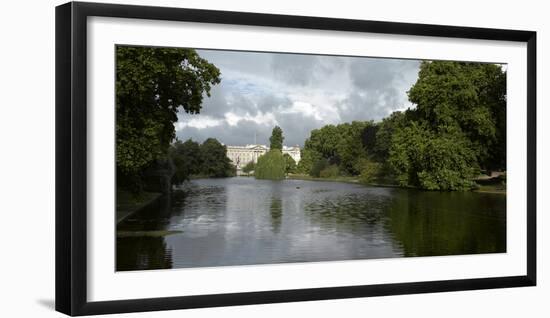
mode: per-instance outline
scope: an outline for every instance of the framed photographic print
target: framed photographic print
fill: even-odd
[[[524,31],[172,8],[72,2],[56,7],[56,309],[68,316],[451,291],[536,285],[536,32]]]

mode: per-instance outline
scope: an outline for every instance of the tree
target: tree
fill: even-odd
[[[321,158],[322,158],[321,154],[311,149],[302,149],[301,152],[301,158],[297,166],[297,170],[299,173],[306,174],[310,174],[312,168],[314,163]]]
[[[232,165],[230,160],[227,156],[227,148],[214,138],[208,138],[201,144],[200,148],[201,166],[200,173],[205,176],[210,177],[227,177],[235,174],[235,167]]]
[[[357,160],[366,156],[367,154],[363,141],[366,128],[375,125],[371,122],[364,122],[354,121],[351,123],[345,123],[338,125],[326,125],[319,129],[312,130],[309,137],[305,142],[305,146],[299,166],[300,171],[307,173],[311,173],[311,169],[323,158],[329,165],[336,165],[339,167],[338,171],[350,175],[356,175],[360,172],[355,169]],[[318,176],[317,169],[313,175]]]
[[[382,172],[381,163],[370,160],[366,158],[361,158],[357,164],[357,170],[360,171],[359,182],[366,184],[371,184],[375,182],[379,181],[380,175]]]
[[[432,131],[426,122],[420,122],[413,121],[406,128],[396,131],[393,135],[389,161],[397,175],[397,179],[400,185],[418,187],[429,190],[469,190],[475,186],[473,179],[479,171],[476,155],[470,142],[466,136],[457,131],[440,134]]]
[[[180,184],[188,179],[192,175],[200,173],[202,162],[201,164],[200,144],[189,139],[183,143],[179,140],[176,141],[171,148],[170,155],[175,166],[175,173],[172,179],[172,184]]]
[[[242,169],[242,171],[248,175],[250,174],[250,172],[254,171],[255,167],[255,165],[254,161],[249,161]]]
[[[278,149],[282,151],[284,138],[282,129],[278,126],[275,126],[272,131],[272,134],[269,140],[270,140],[270,149]]]
[[[116,50],[116,164],[118,181],[131,180],[138,182],[141,172],[156,160],[166,156],[171,142],[175,137],[174,124],[177,120],[177,114],[180,107],[187,113],[195,114],[201,111],[203,96],[209,96],[211,87],[220,82],[220,70],[199,55],[192,49],[118,46]]]
[[[345,123],[337,126],[339,138],[340,139],[337,145],[336,149],[339,160],[340,160],[339,165],[340,170],[350,175],[357,175],[361,172],[356,169],[356,162],[361,158],[365,158],[367,154],[366,149],[363,143],[363,138],[365,130],[369,127],[375,125],[370,121],[364,122],[354,121],[351,123]]]
[[[288,153],[284,153],[283,155],[285,163],[285,173],[287,174],[291,173],[295,173],[297,169],[297,166],[295,161]]]
[[[386,162],[389,156],[389,150],[391,146],[392,138],[395,131],[403,128],[406,122],[406,112],[395,111],[390,116],[385,118],[377,125],[375,130],[370,132],[374,133],[373,140],[367,147],[367,151],[371,154],[374,160],[382,163]]]
[[[506,144],[505,124],[506,87],[505,82],[506,74],[499,65],[476,63],[434,61],[422,63],[417,81],[409,91],[409,100],[416,104],[416,109],[405,112],[404,116],[394,118],[387,123],[391,129],[380,130],[377,134],[380,157],[384,158],[386,149],[388,149],[388,161],[395,172],[400,185],[418,187],[430,190],[461,190],[470,189],[476,186],[473,180],[479,173],[481,169],[506,169],[505,142]],[[389,134],[391,137],[390,148],[386,147]]]
[[[278,149],[272,149],[260,157],[259,157],[256,165],[254,174],[257,179],[281,180],[285,178],[285,161],[281,151]]]
[[[320,158],[314,162],[311,169],[309,173],[312,177],[321,177],[321,171],[322,171],[328,167],[330,165],[327,159],[324,158]]]
[[[416,118],[425,120],[434,131],[440,133],[459,131],[471,141],[471,146],[476,153],[481,168],[505,169],[506,129],[506,74],[499,65],[484,63],[474,63],[439,61],[421,63],[418,80],[409,91],[409,100],[417,105],[415,112]]]

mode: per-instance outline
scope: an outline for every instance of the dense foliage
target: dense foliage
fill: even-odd
[[[158,159],[165,158],[171,142],[175,137],[174,124],[177,120],[177,113],[180,106],[186,112],[194,114],[200,112],[204,95],[209,96],[211,87],[220,82],[220,71],[214,65],[203,59],[192,49],[118,46],[116,50],[116,164],[118,181],[132,180],[139,183],[141,173]]]
[[[192,176],[209,177],[225,177],[234,176],[236,172],[234,167],[227,156],[227,152],[226,147],[213,138],[209,138],[200,145],[190,139],[185,142],[177,141],[173,144],[171,149],[170,154],[175,166],[175,173],[172,179],[172,183],[179,184],[187,180]]]
[[[201,162],[200,145],[190,139],[182,143],[179,139],[176,141],[171,148],[170,155],[175,166],[175,173],[172,179],[172,184],[179,184],[189,179],[191,175],[199,174],[201,169]]]
[[[254,171],[255,167],[255,165],[254,161],[249,161],[242,169],[242,171],[248,175],[249,174]]]
[[[284,138],[282,129],[278,126],[274,126],[270,140],[270,151],[259,157],[254,169],[254,176],[259,179],[263,179],[280,180],[284,179],[287,169],[292,169],[292,163],[288,160],[286,160],[282,153],[283,143]]]
[[[355,175],[359,173],[356,164],[358,159],[367,155],[366,149],[363,143],[364,134],[367,127],[374,125],[372,122],[363,122],[355,121],[351,123],[345,123],[337,125],[328,125],[316,130],[311,131],[310,137],[305,141],[305,146],[302,152],[302,158],[298,166],[298,170],[303,173],[307,173],[312,175],[318,177],[322,169],[329,165],[336,165],[342,173],[349,175]]]
[[[283,155],[285,162],[285,174],[294,173],[297,171],[297,166],[295,161],[288,153],[284,153]]]
[[[506,170],[506,117],[506,75],[498,65],[489,64],[436,61],[438,62],[422,62],[418,79],[409,92],[409,100],[416,104],[416,108],[407,112],[401,126],[393,132],[389,149],[389,161],[396,173],[400,184],[432,190],[459,190],[470,189],[476,185],[472,180],[483,170]]]
[[[336,174],[343,176],[358,176],[362,183],[391,183],[430,190],[467,190],[476,186],[475,179],[481,172],[506,171],[506,74],[499,65],[476,63],[434,61],[421,63],[418,80],[408,92],[409,100],[417,106],[404,112],[395,112],[378,123],[368,122],[355,122],[336,125],[328,125],[312,131],[302,151],[302,159],[298,165],[298,171],[316,177],[332,177]]]
[[[275,126],[272,131],[272,134],[269,140],[270,140],[270,149],[277,149],[282,150],[283,146],[284,136],[283,138],[283,133],[282,129],[278,126]]]
[[[285,178],[285,160],[282,153],[280,149],[272,149],[260,157],[259,157],[255,168],[254,175],[257,179],[281,180]]]

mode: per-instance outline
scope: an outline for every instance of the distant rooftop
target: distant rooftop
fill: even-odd
[[[268,149],[270,148],[266,145],[260,144],[248,144],[245,146],[240,146],[226,145],[227,147],[236,148],[250,149],[258,147]],[[293,146],[287,146],[283,145],[283,150],[290,150],[298,148],[300,148],[299,145]]]

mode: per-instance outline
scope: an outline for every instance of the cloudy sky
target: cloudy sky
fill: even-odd
[[[176,127],[178,138],[182,140],[192,139],[201,142],[210,137],[216,138],[221,142],[228,145],[244,145],[254,143],[254,134],[258,144],[267,144],[273,127],[278,124],[283,130],[285,138],[284,144],[290,146],[298,145],[302,146],[310,131],[328,124],[335,124],[357,120],[379,120],[394,111],[412,106],[407,100],[406,91],[416,82],[420,61],[408,60],[291,54],[204,50],[198,50],[199,54],[218,67],[221,72],[221,83],[213,87],[210,98],[205,97],[201,114],[191,115],[181,112]]]

